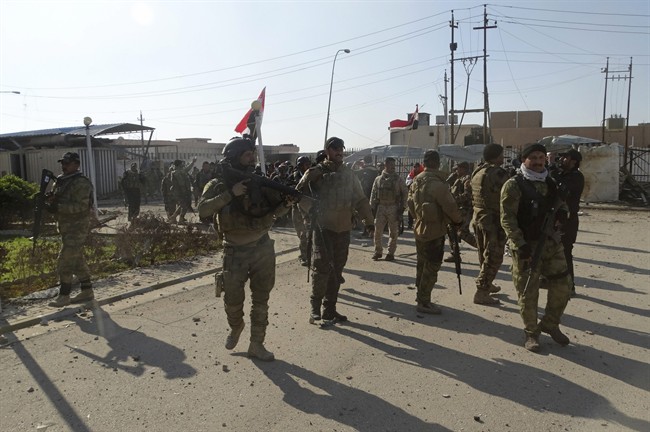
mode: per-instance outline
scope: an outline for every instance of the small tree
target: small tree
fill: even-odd
[[[35,183],[28,182],[14,175],[0,176],[0,229],[5,229],[13,222],[21,221],[24,227],[27,220],[31,220],[34,207],[34,197],[38,191],[38,187]]]

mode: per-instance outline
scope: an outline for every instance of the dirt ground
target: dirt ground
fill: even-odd
[[[370,241],[353,237],[339,308],[351,321],[323,330],[307,322],[309,289],[306,269],[298,264],[296,252],[279,256],[266,346],[276,354],[276,362],[262,363],[245,358],[247,330],[235,350],[228,351],[222,346],[228,331],[221,300],[214,297],[211,276],[180,284],[8,335],[12,343],[0,349],[0,424],[3,430],[103,431],[125,430],[204,431],[638,431],[650,431],[650,314],[649,309],[650,241],[648,212],[584,206],[575,254],[577,296],[568,303],[562,325],[572,344],[562,348],[543,334],[541,354],[523,350],[523,333],[506,257],[496,282],[503,287],[500,307],[478,306],[471,302],[478,263],[475,250],[463,246],[463,296],[459,295],[453,264],[443,264],[434,298],[444,308],[441,316],[424,316],[415,312],[413,289],[415,250],[412,232],[400,238],[395,262],[373,261]],[[293,231],[282,228],[273,230],[277,250],[296,247]],[[150,275],[135,271],[116,276],[112,284],[148,284]],[[208,262],[190,267],[184,262],[171,272],[195,271],[216,264]]]

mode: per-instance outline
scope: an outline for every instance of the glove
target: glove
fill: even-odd
[[[557,214],[557,222],[561,225],[567,224],[566,223],[568,219],[568,213],[565,211],[558,211]]]
[[[517,252],[519,259],[524,260],[528,260],[532,258],[532,251],[530,245],[526,243],[517,249]]]

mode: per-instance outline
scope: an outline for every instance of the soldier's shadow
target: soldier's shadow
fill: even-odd
[[[181,349],[162,341],[146,335],[137,328],[133,330],[121,326],[104,310],[96,303],[91,310],[92,314],[89,320],[76,315],[70,318],[83,332],[103,338],[110,348],[110,352],[103,356],[79,348],[69,347],[75,351],[107,367],[119,369],[137,376],[143,375],[147,366],[161,369],[165,373],[165,377],[169,379],[190,377],[196,374],[196,370],[190,365],[185,363],[186,355]]]
[[[340,383],[297,365],[280,360],[276,360],[271,366],[260,362],[253,362],[284,394],[283,398],[284,402],[305,413],[319,415],[355,429],[368,431],[385,430],[423,431],[442,432],[451,430],[435,423],[430,423],[411,414],[379,397],[365,391]]]
[[[592,391],[553,373],[539,368],[502,358],[487,359],[471,355],[410,336],[393,332],[374,326],[353,322],[335,329],[340,333],[383,352],[389,358],[406,365],[415,365],[441,374],[464,383],[480,392],[508,400],[535,410],[543,410],[565,415],[593,418],[594,414],[592,407],[598,406],[600,415],[609,422],[622,425],[632,430],[648,430],[650,423],[646,419],[630,417],[618,410],[607,399]],[[531,382],[536,390],[532,392],[525,384]],[[582,401],[579,403],[567,403],[567,401]],[[561,389],[561,397],[558,397],[558,389]],[[395,344],[383,342],[392,340]]]

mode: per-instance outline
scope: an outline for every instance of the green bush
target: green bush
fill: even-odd
[[[34,197],[38,191],[38,185],[24,180],[14,175],[0,176],[0,229],[6,229],[11,223],[20,221],[25,227],[25,223],[33,219],[34,201]]]

